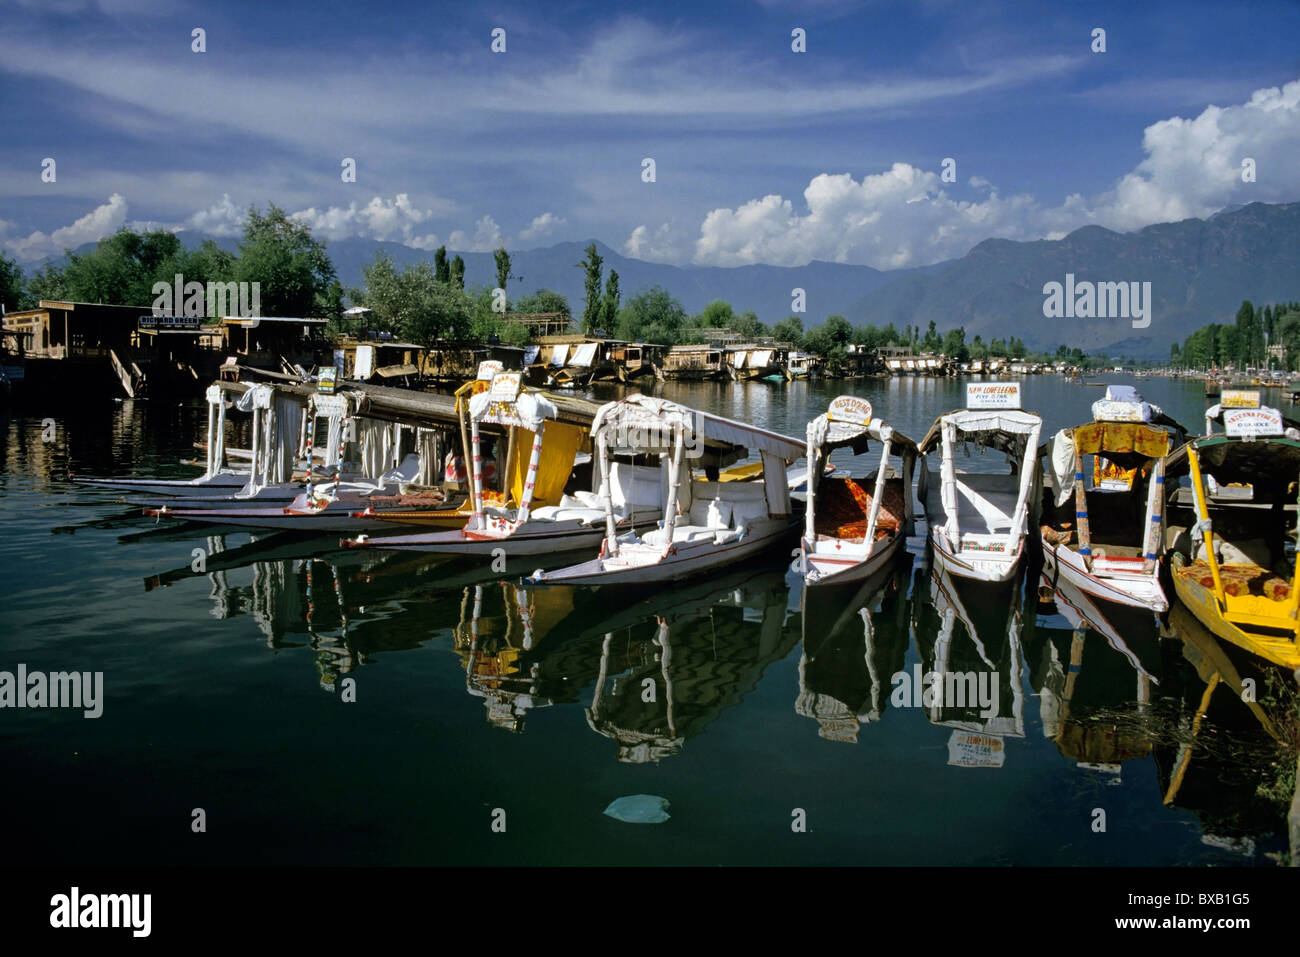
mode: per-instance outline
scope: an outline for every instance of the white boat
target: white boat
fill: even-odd
[[[227,403],[219,386],[208,386],[206,394],[208,405],[208,425],[206,447],[206,466],[203,475],[193,479],[136,479],[97,477],[83,478],[70,476],[70,480],[81,486],[104,489],[145,496],[226,499],[246,488],[250,480],[250,467],[232,468],[226,466],[225,429]]]
[[[1104,608],[1093,604],[1097,600],[1165,612],[1169,603],[1159,581],[1164,505],[1163,490],[1166,456],[1180,443],[1185,431],[1158,407],[1145,402],[1134,387],[1110,385],[1104,398],[1092,403],[1093,422],[1058,432],[1041,450],[1047,487],[1041,531],[1045,575],[1055,588],[1060,581],[1068,592],[1081,591],[1088,605],[1087,616],[1103,629]]]
[[[538,555],[598,547],[606,532],[607,512],[595,492],[565,493],[583,437],[581,428],[556,421],[556,405],[539,393],[520,391],[520,373],[498,373],[489,389],[470,398],[470,421],[473,469],[471,476],[472,513],[463,528],[371,538],[365,534],[342,542],[348,548],[411,549],[462,555]],[[659,467],[608,462],[610,481],[607,486],[608,522],[622,531],[653,524],[659,518],[662,475]],[[506,470],[510,491],[494,494],[485,491],[480,468],[480,424],[494,424],[511,430],[515,448],[522,451],[524,441],[532,449],[524,470],[522,455],[510,455]]]
[[[1014,382],[967,383],[967,408],[940,415],[918,447],[922,456],[937,450],[941,453],[940,472],[932,473],[927,466],[919,472],[918,495],[924,505],[935,561],[954,576],[988,582],[1010,582],[1021,570],[1027,527],[1039,503],[1036,452],[1042,425],[1039,415],[1020,410],[1020,385]],[[969,472],[956,468],[959,446],[968,452],[971,444],[1006,455],[1009,473]]]
[[[600,476],[608,475],[614,452],[659,454],[664,475],[662,497],[664,518],[652,532],[621,531],[611,493],[612,483],[600,480],[606,518],[606,532],[600,556],[593,560],[550,572],[536,571],[530,584],[651,584],[691,578],[744,560],[766,550],[782,547],[795,526],[786,474],[787,466],[805,455],[800,441],[744,423],[693,410],[664,399],[636,394],[606,405],[597,412],[592,428]],[[688,439],[697,457],[704,458],[708,442],[760,452],[763,468],[762,480],[723,482],[694,478],[686,450]]]
[[[806,459],[807,505],[798,568],[809,586],[863,581],[890,562],[906,538],[912,523],[912,479],[918,451],[914,442],[873,416],[872,404],[854,396],[839,396],[826,411],[808,424]],[[827,460],[833,450],[847,447],[857,454],[866,454],[869,440],[879,442],[881,450],[877,470],[863,481],[871,486],[870,493],[847,474],[823,477]],[[895,473],[890,465],[891,453],[900,459],[901,470]]]

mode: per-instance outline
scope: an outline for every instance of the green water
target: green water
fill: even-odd
[[[1125,618],[1122,649],[1072,625],[1035,596],[964,589],[959,596],[974,632],[936,607],[921,521],[897,572],[872,595],[831,594],[806,604],[784,555],[661,591],[555,589],[523,594],[484,564],[405,554],[339,552],[337,541],[153,524],[104,494],[74,488],[62,474],[194,475],[177,461],[191,455],[207,419],[200,405],[107,402],[89,411],[26,409],[0,420],[0,493],[5,521],[0,566],[7,586],[0,616],[0,669],[103,671],[104,715],[91,721],[70,710],[0,709],[0,747],[11,852],[47,863],[758,864],[1265,864],[1284,843],[1281,810],[1254,796],[1273,754],[1253,717],[1228,691],[1217,692],[1198,736],[1189,727],[1204,687],[1175,637],[1160,637],[1151,615]],[[885,420],[918,440],[939,413],[962,405],[962,382],[918,379],[843,383],[661,384],[662,395],[802,438],[805,423],[841,391],[867,396]],[[951,763],[978,712],[891,704],[891,675],[938,663],[997,675],[999,733],[977,767]],[[1024,406],[1045,416],[1044,433],[1085,420],[1100,391],[1047,376],[1024,379]],[[1198,432],[1205,403],[1198,383],[1142,381],[1144,395]],[[671,803],[668,823],[632,826],[601,814],[612,799],[629,794],[662,795]],[[1072,654],[1083,656],[1075,685],[1063,688]],[[210,552],[205,573],[191,571],[194,548]],[[207,833],[192,832],[193,809],[204,809]],[[55,441],[41,441],[45,418],[55,419]],[[867,468],[836,455],[837,466]]]

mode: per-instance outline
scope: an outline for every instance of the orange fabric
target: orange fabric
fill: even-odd
[[[867,512],[871,502],[870,494],[851,478],[828,478],[822,482],[817,492],[815,529],[818,535],[848,540],[860,540],[865,536]],[[887,480],[877,521],[876,538],[881,538],[901,528],[904,511],[902,483],[898,480]]]

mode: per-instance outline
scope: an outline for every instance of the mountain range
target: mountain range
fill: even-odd
[[[537,249],[512,251],[511,298],[546,287],[564,294],[577,313],[583,301],[583,272],[577,265],[592,242],[604,260],[605,272],[618,270],[623,300],[655,285],[663,286],[693,315],[714,299],[727,300],[737,312],[752,310],[770,324],[792,313],[793,289],[806,291],[805,329],[838,312],[855,324],[927,327],[932,320],[940,331],[963,326],[969,339],[1018,336],[1032,349],[1052,349],[1063,342],[1090,351],[1148,359],[1167,358],[1170,344],[1209,322],[1231,322],[1243,298],[1262,303],[1300,298],[1300,202],[1276,205],[1257,203],[1225,210],[1209,218],[1157,224],[1127,234],[1087,225],[1058,240],[1020,241],[985,239],[963,257],[920,268],[883,271],[866,266],[814,261],[799,267],[756,265],[736,267],[679,266],[627,258],[599,241],[567,242]],[[1045,283],[1066,283],[1068,273],[1077,284],[1106,282],[1151,283],[1150,326],[1135,328],[1129,318],[1049,318],[1044,314]],[[383,249],[400,265],[432,258],[432,253],[392,242],[350,238],[327,243],[340,280],[346,287],[360,284],[363,268]],[[467,285],[495,286],[495,266],[491,252],[464,253]],[[206,238],[196,233],[179,234],[189,247]],[[234,249],[235,239],[219,239],[221,245]]]

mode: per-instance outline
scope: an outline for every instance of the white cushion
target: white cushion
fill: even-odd
[[[602,504],[599,495],[593,492],[583,490],[579,490],[574,493],[572,497],[578,500],[583,507],[592,508],[601,508]]]
[[[708,520],[709,510],[714,500],[703,498],[696,498],[689,511],[689,516],[690,524],[698,526],[706,526],[709,524]]]
[[[733,518],[737,526],[751,527],[756,522],[768,519],[768,511],[766,499],[755,501],[745,501],[733,503]]]
[[[730,528],[733,510],[731,503],[716,498],[708,505],[706,526],[718,529],[725,529]]]

